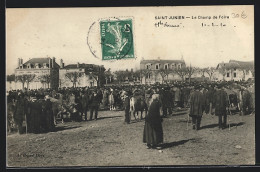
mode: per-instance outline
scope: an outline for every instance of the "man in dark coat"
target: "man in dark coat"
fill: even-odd
[[[125,123],[128,124],[130,123],[130,101],[129,92],[126,91],[124,97],[124,102],[125,116]]]
[[[184,108],[187,108],[188,103],[190,94],[190,90],[186,85],[183,89],[183,94]]]
[[[100,99],[99,95],[98,95],[96,90],[94,90],[93,93],[90,94],[89,109],[90,107],[90,119],[91,121],[93,117],[93,113],[95,110],[95,120],[97,120],[98,113],[99,103],[100,103]]]
[[[243,100],[242,105],[243,105],[242,108],[242,115],[247,115],[251,113],[251,109],[250,102],[251,96],[249,91],[247,90],[249,89],[243,88],[242,89],[242,102]]]
[[[18,129],[18,133],[21,134],[22,134],[23,130],[22,132],[22,126],[25,113],[25,109],[26,109],[25,105],[25,101],[23,97],[22,93],[19,93],[17,101],[15,106],[14,115],[14,121]]]
[[[42,107],[42,105],[40,101],[35,98],[37,97],[33,97],[31,101],[29,103],[28,108],[28,112],[29,116],[28,114],[29,123],[27,124],[28,126],[29,131],[27,132],[31,132],[36,134],[39,133],[40,133],[40,129],[41,125],[40,126],[41,121]]]
[[[82,95],[81,99],[82,109],[82,116],[84,112],[85,117],[85,121],[87,121],[87,114],[89,101],[89,97],[88,92],[84,92]]]
[[[222,85],[220,83],[217,87],[217,89],[214,95],[213,104],[213,105],[215,109],[215,116],[216,114],[219,118],[218,122],[219,124],[219,128],[222,129],[226,128],[227,124],[227,109],[229,106],[229,102],[227,93],[222,89]]]
[[[143,135],[143,142],[146,143],[147,143],[147,148],[155,148],[160,149],[160,147],[157,147],[159,144],[163,142],[163,134],[162,123],[162,119],[160,115],[160,107],[161,105],[159,101],[159,96],[158,94],[154,94],[152,97],[151,104],[149,108],[147,116],[145,118],[145,123]]]
[[[190,96],[190,114],[188,114],[192,117],[192,121],[193,129],[199,130],[200,128],[201,119],[203,114],[203,112],[205,109],[205,99],[202,92],[198,91],[200,90],[200,88],[199,86],[195,86],[195,91],[192,92]]]
[[[163,117],[167,117],[168,114],[168,112],[170,116],[172,113],[172,108],[171,110],[172,103],[173,105],[172,98],[173,98],[169,89],[171,88],[166,87],[161,93],[161,99],[162,105]]]
[[[52,109],[52,102],[50,100],[49,95],[46,95],[45,97],[45,101],[43,101],[42,108],[42,112],[44,117],[43,121],[42,121],[44,125],[43,126],[44,131],[49,132],[47,131],[52,131],[54,128],[54,122],[53,118],[54,120]]]

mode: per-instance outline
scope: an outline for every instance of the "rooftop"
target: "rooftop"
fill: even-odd
[[[185,61],[183,60],[167,60],[156,59],[152,60],[141,60],[140,64],[141,62],[141,64],[152,63],[185,63]]]
[[[248,70],[252,69],[253,67],[254,69],[254,61],[243,61],[231,60],[227,63],[223,63],[223,62],[218,64],[217,69],[220,67],[231,68],[242,68]]]
[[[79,68],[87,68],[91,67],[95,68],[102,67],[104,68],[104,66],[102,65],[89,64],[81,63],[80,65],[79,63]],[[78,68],[78,64],[71,64],[64,66],[64,69],[73,69]]]
[[[42,67],[44,63],[47,63],[48,65],[49,61],[50,60],[53,58],[47,57],[44,58],[33,58],[29,60],[24,63],[23,62],[23,66],[25,66],[30,63],[30,64],[35,65],[37,63],[41,65]],[[59,68],[60,67],[55,61],[54,66],[55,68]]]

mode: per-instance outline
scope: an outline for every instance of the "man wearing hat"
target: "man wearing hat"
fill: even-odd
[[[192,117],[192,121],[193,129],[199,130],[200,128],[201,119],[203,114],[203,112],[205,109],[205,100],[202,92],[200,92],[200,87],[201,86],[197,85],[193,88],[196,89],[191,93],[190,98],[190,114],[188,114]]]
[[[42,102],[42,113],[43,113],[42,115],[43,119],[42,118],[43,122],[42,120],[43,127],[43,131],[47,132],[52,130],[54,127],[54,119],[52,109],[52,102],[50,100],[50,96],[48,95],[46,95],[44,100],[46,100]]]
[[[124,97],[124,102],[125,116],[125,122],[123,123],[129,124],[130,122],[130,114],[131,116],[130,111],[130,96],[129,98],[130,94],[128,90],[126,92],[125,90]]]
[[[227,114],[226,112],[229,106],[228,96],[227,93],[223,90],[223,86],[222,84],[218,84],[217,87],[217,89],[215,93],[213,101],[213,105],[215,108],[215,116],[216,114],[219,118],[218,123],[219,125],[219,129],[223,129],[227,127]]]
[[[14,121],[18,129],[18,133],[21,134],[22,134],[22,125],[25,113],[25,109],[26,109],[25,105],[25,101],[23,95],[24,94],[19,92],[18,94],[18,98],[15,106],[14,115]]]
[[[95,110],[95,120],[97,120],[98,112],[99,105],[100,101],[99,97],[97,93],[97,92],[96,88],[90,95],[89,105],[90,109],[90,118],[89,120],[91,121],[93,117],[93,113]]]

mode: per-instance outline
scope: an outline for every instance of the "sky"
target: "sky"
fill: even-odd
[[[106,69],[111,68],[112,71],[129,69],[133,68],[138,70],[141,59],[167,59],[178,60],[183,57],[187,65],[198,67],[216,67],[219,62],[227,62],[231,59],[235,60],[248,61],[254,60],[254,15],[253,6],[233,6],[181,7],[140,7],[86,8],[46,8],[14,9],[6,9],[6,73],[11,75],[18,64],[18,58],[23,58],[23,62],[36,57],[55,57],[57,64],[62,58],[65,65],[75,63],[85,63],[100,64],[104,65]],[[114,17],[121,20],[131,18],[133,23],[133,34],[135,58],[133,59],[110,61],[101,61],[101,54],[99,21],[108,19]],[[174,27],[154,26],[160,21],[172,25],[179,25],[179,27]],[[184,16],[186,19],[169,19],[171,16]],[[96,57],[90,52],[89,44],[92,48],[91,50],[96,52]],[[167,16],[167,19],[154,19],[161,16]],[[221,16],[229,16],[229,19],[221,18]],[[206,27],[202,27],[203,24],[210,25]],[[219,26],[212,27],[212,23]],[[220,27],[221,23],[226,26]],[[212,18],[216,15],[217,19]],[[207,18],[209,15],[211,19]]]

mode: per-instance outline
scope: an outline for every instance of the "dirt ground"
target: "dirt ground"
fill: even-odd
[[[161,151],[154,149],[146,149],[146,145],[142,143],[144,121],[137,122],[132,120],[130,125],[124,124],[124,111],[100,111],[98,121],[81,122],[68,122],[63,124],[59,123],[56,127],[56,131],[42,134],[11,134],[7,136],[7,165],[10,167],[34,167],[67,166],[139,166],[174,165],[242,165],[255,164],[255,115],[245,116],[240,116],[237,114],[229,116],[230,125],[230,129],[219,130],[217,124],[218,120],[216,116],[210,115],[204,115],[202,119],[201,130],[197,131],[191,129],[191,124],[190,122],[187,130],[187,111],[182,110],[177,112],[175,111],[173,115],[164,119],[163,123],[164,139],[163,149]]]

